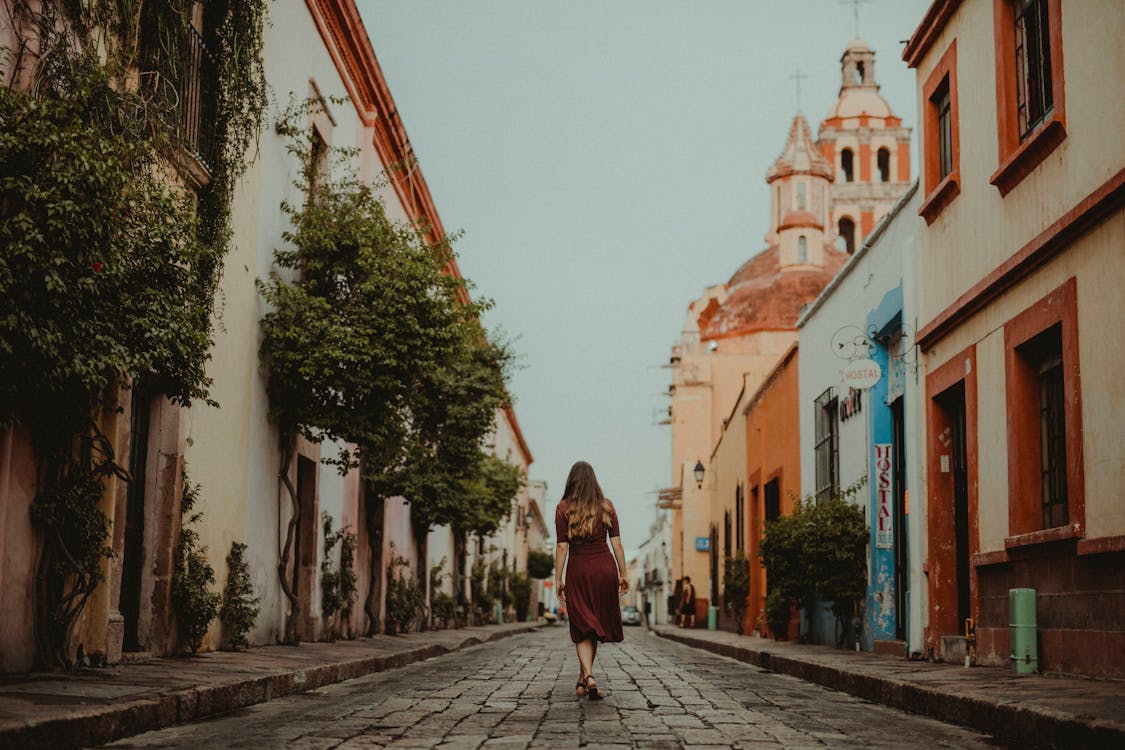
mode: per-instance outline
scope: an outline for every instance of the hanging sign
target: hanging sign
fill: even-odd
[[[841,372],[842,384],[858,390],[869,389],[879,382],[882,372],[880,365],[873,360],[866,358],[851,361]]]
[[[874,444],[875,454],[876,527],[876,547],[882,549],[889,549],[893,547],[893,443]]]

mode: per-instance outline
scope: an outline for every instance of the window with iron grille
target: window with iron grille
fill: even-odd
[[[829,388],[817,398],[814,405],[815,433],[815,465],[816,499],[819,502],[837,495],[839,470],[838,465],[838,400],[833,389]]]
[[[1053,100],[1047,0],[1014,0],[1014,14],[1015,32],[1014,36],[1016,67],[1017,116],[1019,128],[1019,135],[1021,142],[1039,126],[1053,110]]]
[[[1056,324],[1018,348],[1019,353],[1037,373],[1038,391],[1040,474],[1043,529],[1064,526],[1069,522],[1066,451],[1064,372],[1063,366],[1061,324]]]
[[[945,78],[935,91],[930,100],[936,114],[938,147],[938,179],[941,180],[952,172],[952,133],[951,110],[950,87],[948,78]]]
[[[189,24],[184,31],[185,36],[184,53],[177,82],[179,131],[183,146],[210,172],[214,171],[218,157],[218,142],[215,131],[218,97],[218,71],[216,59],[195,27]]]

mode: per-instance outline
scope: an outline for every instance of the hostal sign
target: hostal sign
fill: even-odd
[[[880,379],[882,374],[880,365],[873,360],[865,358],[852,361],[841,371],[842,383],[857,390],[864,390],[873,387]]]

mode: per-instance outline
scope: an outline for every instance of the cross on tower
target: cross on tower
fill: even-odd
[[[795,80],[796,90],[796,99],[798,112],[801,108],[801,81],[807,78],[807,76],[799,67],[794,73],[789,76],[789,78]]]
[[[853,7],[853,11],[855,30],[855,37],[859,38],[859,12],[860,6],[871,2],[873,0],[839,0],[841,5],[850,5]]]

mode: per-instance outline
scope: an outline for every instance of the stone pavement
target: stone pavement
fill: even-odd
[[[577,663],[566,626],[556,626],[392,670],[245,708],[225,717],[168,728],[116,742],[110,746],[119,750],[198,750],[202,748],[295,748],[307,750],[350,750],[405,747],[468,750],[583,747],[589,750],[640,748],[647,750],[746,748],[760,749],[845,747],[871,749],[908,747],[996,748],[990,738],[976,732],[874,704],[852,696],[658,638],[638,628],[627,628],[625,643],[601,646],[595,668],[601,686],[610,693],[604,701],[592,702],[574,697]]]
[[[1125,748],[1125,682],[1049,675],[1015,675],[1006,669],[929,663],[897,657],[749,637],[723,631],[687,630],[659,625],[655,630],[661,637],[739,660],[779,674],[790,675],[881,704],[987,732],[1012,747],[1081,748]]]
[[[419,661],[486,642],[534,630],[538,625],[518,623],[428,632],[396,637],[384,636],[331,643],[310,643],[297,646],[266,646],[239,652],[211,652],[188,658],[163,658],[70,674],[0,675],[0,748],[68,748],[100,743],[165,726],[229,712],[238,708]]]

